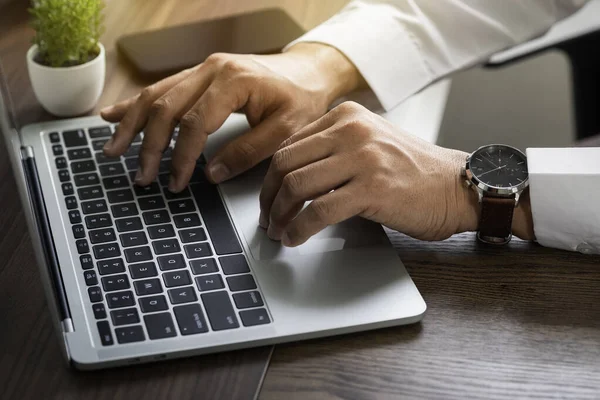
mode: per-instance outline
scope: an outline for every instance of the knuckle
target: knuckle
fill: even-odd
[[[287,170],[287,167],[291,158],[291,152],[289,148],[285,147],[276,152],[273,157],[272,162],[275,172],[279,174]]]
[[[205,63],[209,64],[218,65],[224,63],[228,58],[228,56],[224,53],[213,53],[207,57],[205,61]]]
[[[171,101],[167,98],[163,97],[152,103],[149,113],[151,117],[162,118],[168,118],[170,115]]]
[[[227,59],[222,65],[221,69],[221,73],[225,75],[225,76],[232,77],[239,75],[243,72],[245,71],[245,69],[243,65],[238,60],[234,59]]]
[[[346,101],[342,103],[337,107],[336,108],[343,114],[351,114],[355,113],[360,112],[365,109],[364,108],[364,107],[353,101]]]
[[[293,142],[293,136],[286,139],[281,142],[278,148],[278,151],[280,151],[286,148],[292,144]]]
[[[286,175],[283,179],[282,188],[287,198],[291,198],[295,199],[301,196],[303,185],[303,180],[299,173],[295,171]]]
[[[190,111],[183,116],[180,121],[180,128],[182,132],[192,132],[197,130],[201,128],[203,119],[201,115],[194,111]]]
[[[333,210],[329,202],[325,201],[321,199],[317,199],[312,202],[310,206],[318,219],[323,222],[328,224],[332,217]]]
[[[155,90],[153,86],[148,86],[142,90],[139,97],[139,101],[143,103],[144,104],[150,104],[153,100]]]

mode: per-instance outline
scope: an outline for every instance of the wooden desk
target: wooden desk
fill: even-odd
[[[430,307],[422,323],[414,325],[328,339],[276,346],[259,399],[303,399],[498,398],[532,397],[543,398],[600,398],[600,258],[542,248],[516,240],[506,249],[480,247],[468,233],[440,243],[424,243],[390,232],[397,250]],[[21,205],[14,194],[15,186],[2,143],[0,153],[0,255],[0,333],[0,399],[78,399],[91,397],[101,399],[161,398],[219,399],[254,398],[269,358],[270,347],[93,373],[79,373],[63,367],[42,292],[28,235],[23,224]],[[99,107],[136,93],[143,85],[118,59],[113,45],[117,36],[125,32],[186,22],[199,16],[211,17],[280,3],[307,28],[325,19],[346,1],[212,1],[112,0],[107,7],[107,33],[103,39],[108,51],[108,79]],[[35,101],[27,76],[24,57],[31,37],[22,3],[0,10],[0,50],[21,124],[50,118]]]

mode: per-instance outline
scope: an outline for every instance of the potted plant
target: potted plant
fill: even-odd
[[[102,10],[104,5],[102,0],[33,0],[30,10],[33,19],[31,24],[35,30],[34,43],[27,53],[27,63],[29,75],[35,95],[44,108],[54,115],[63,117],[81,115],[91,110],[97,102],[103,89],[105,76],[105,50],[99,39],[103,29],[103,19]]]

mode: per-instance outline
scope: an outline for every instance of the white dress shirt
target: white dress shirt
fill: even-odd
[[[513,46],[545,33],[553,24],[577,11],[588,0],[408,0],[362,1],[354,0],[336,15],[289,45],[299,42],[319,42],[335,47],[349,58],[358,69],[385,110],[390,111],[407,98],[433,82],[454,72],[484,62],[494,53]],[[536,239],[541,245],[586,253],[600,253],[600,148],[581,148],[547,149],[527,149],[530,186],[530,194]]]

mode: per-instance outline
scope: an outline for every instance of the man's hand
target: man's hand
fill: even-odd
[[[261,226],[268,229],[268,236],[288,246],[300,245],[327,226],[358,215],[422,240],[441,240],[459,232],[477,229],[479,209],[476,193],[466,188],[460,176],[460,169],[465,163],[467,153],[439,147],[402,132],[387,121],[354,103],[343,103],[324,116],[285,140],[273,158],[260,195]],[[515,223],[521,227],[521,214],[515,214]],[[303,210],[305,201],[314,200]]]
[[[266,56],[221,54],[213,54],[202,64],[174,75],[144,89],[141,94],[103,110],[102,117],[110,122],[120,122],[112,139],[105,145],[104,152],[109,156],[116,156],[124,153],[134,138],[142,129],[145,133],[141,149],[136,184],[148,185],[156,178],[162,153],[170,141],[174,127],[180,123],[180,132],[173,154],[169,190],[176,192],[183,190],[191,177],[197,160],[204,148],[208,135],[216,131],[232,112],[244,111],[252,129],[234,141],[221,148],[208,164],[207,177],[216,184],[243,172],[273,154],[281,142],[302,127],[323,115],[332,101],[356,88],[361,81],[358,71],[341,53],[330,47],[318,44],[298,44],[285,53]]]

